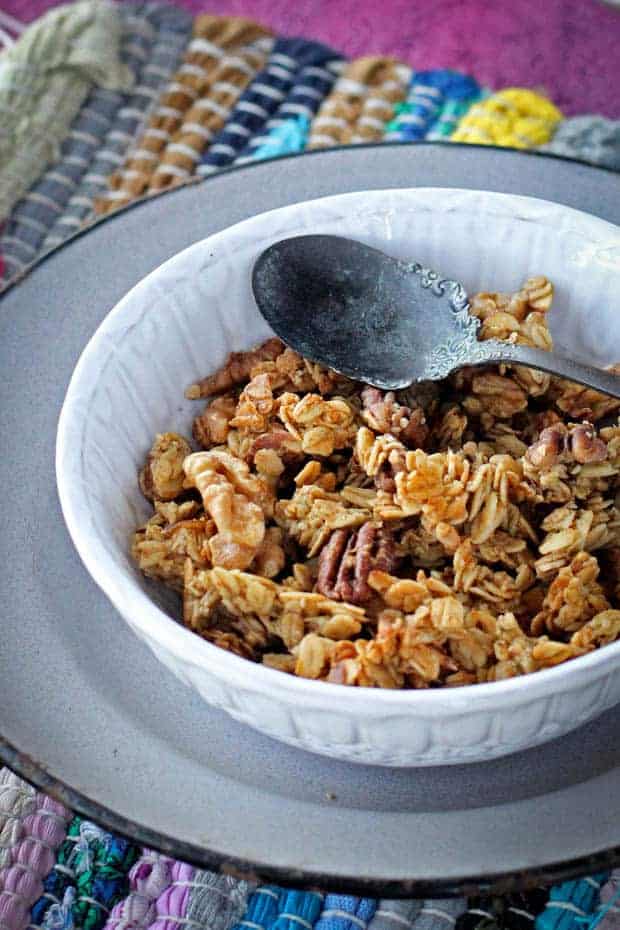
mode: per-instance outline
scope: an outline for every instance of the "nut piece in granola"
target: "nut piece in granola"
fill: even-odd
[[[261,362],[273,360],[284,351],[284,345],[277,337],[268,340],[255,349],[244,352],[231,352],[226,362],[215,374],[206,377],[198,382],[191,385],[186,389],[185,396],[189,399],[196,399],[208,397],[228,391],[235,386],[242,383],[250,377],[253,368]]]
[[[339,529],[334,531],[329,541],[320,554],[317,583],[317,590],[325,596],[355,604],[362,604],[370,600],[373,593],[368,584],[368,577],[371,571],[392,572],[397,566],[398,560],[394,542],[389,530],[369,522],[355,530]]]
[[[188,442],[180,435],[170,432],[157,435],[139,477],[140,488],[145,497],[152,501],[172,501],[183,492],[185,475],[183,468],[183,463],[185,459],[192,451]]]
[[[184,467],[188,480],[201,494],[206,512],[212,517],[218,532],[209,541],[211,561],[215,565],[231,569],[246,569],[258,553],[265,537],[265,514],[262,506],[268,498],[268,488],[257,478],[250,476],[248,465],[224,451],[212,451],[192,454],[185,459]]]

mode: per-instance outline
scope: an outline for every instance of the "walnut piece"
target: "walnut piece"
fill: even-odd
[[[277,337],[268,340],[252,351],[230,353],[224,365],[219,370],[187,388],[185,396],[189,399],[195,399],[207,397],[225,392],[249,378],[252,370],[260,362],[273,360],[284,351],[284,345]]]
[[[230,422],[235,413],[237,404],[236,397],[232,394],[224,394],[211,400],[202,413],[194,419],[192,431],[193,439],[204,449],[208,449],[213,446],[222,445],[226,443],[230,429]]]

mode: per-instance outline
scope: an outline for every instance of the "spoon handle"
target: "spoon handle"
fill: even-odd
[[[517,344],[513,344],[491,340],[476,343],[472,360],[468,360],[468,364],[479,365],[495,363],[518,364],[547,372],[590,387],[616,398],[620,398],[620,376],[538,348]]]

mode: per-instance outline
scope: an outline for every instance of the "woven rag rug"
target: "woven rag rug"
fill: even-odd
[[[310,39],[278,36],[249,19],[204,14],[196,16],[157,0],[114,6],[102,0],[82,0],[70,6],[57,7],[28,28],[0,57],[0,104],[4,123],[0,141],[0,279],[4,287],[24,273],[38,257],[96,219],[140,198],[234,165],[328,146],[368,142],[432,140],[506,146],[554,152],[620,171],[620,122],[593,115],[566,118],[543,94],[521,87],[489,88],[471,76],[447,69],[424,70],[386,56],[349,60],[331,48]],[[208,930],[543,930],[620,930],[620,871],[501,898],[399,901],[286,890],[275,886],[260,886],[195,868],[116,836],[75,815],[4,769],[0,771],[0,930],[178,930],[180,926]],[[5,26],[19,32],[19,23],[5,21]]]
[[[383,141],[438,141],[507,146],[553,152],[620,171],[620,121],[597,115],[564,116],[558,107],[543,94],[524,87],[490,88],[472,76],[444,68],[425,69],[387,56],[369,56],[348,60],[334,49],[310,39],[273,35],[269,29],[244,18],[191,13],[157,0],[115,5],[105,0],[84,0],[52,9],[23,32],[0,56],[0,106],[4,121],[0,137],[0,289],[16,279],[42,254],[97,218],[140,198],[236,164],[328,146]],[[19,23],[0,11],[0,36],[19,32]]]

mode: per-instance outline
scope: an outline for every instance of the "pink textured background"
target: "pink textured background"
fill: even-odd
[[[590,112],[620,119],[620,6],[600,0],[180,0],[190,11],[242,15],[254,18],[282,33],[317,38],[352,56],[375,53],[393,54],[418,69],[452,67],[471,72],[481,81],[494,88],[515,84],[545,90],[567,115]],[[54,0],[0,0],[1,9],[28,21],[55,4]]]

